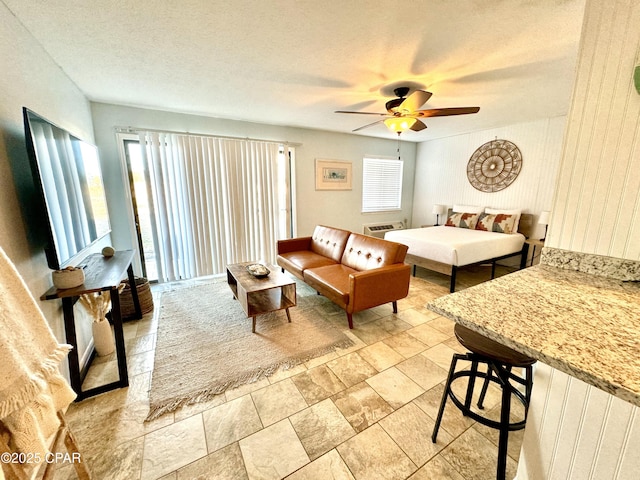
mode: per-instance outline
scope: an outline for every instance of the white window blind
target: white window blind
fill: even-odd
[[[394,159],[363,158],[363,186],[362,213],[395,210],[401,209],[403,169],[403,161]]]

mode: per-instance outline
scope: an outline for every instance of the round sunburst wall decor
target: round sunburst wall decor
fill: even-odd
[[[489,193],[502,190],[509,186],[517,177],[521,170],[522,164],[522,156],[520,151],[516,145],[508,140],[496,140],[488,142],[479,147],[472,155],[467,166],[467,173],[468,179],[472,186],[478,190]]]

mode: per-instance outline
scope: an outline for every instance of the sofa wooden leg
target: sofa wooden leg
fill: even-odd
[[[351,329],[353,329],[353,325],[352,314],[348,313],[347,314],[348,322],[350,330]]]
[[[392,303],[393,309],[393,313],[396,314],[398,313],[397,302],[398,301],[393,301]]]

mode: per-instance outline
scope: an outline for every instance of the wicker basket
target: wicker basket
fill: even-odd
[[[152,294],[149,283],[146,278],[136,277],[135,281],[141,309],[143,315],[152,311],[154,307]],[[135,318],[135,306],[134,304],[130,286],[128,280],[124,280],[125,287],[120,294],[121,315],[123,320]]]

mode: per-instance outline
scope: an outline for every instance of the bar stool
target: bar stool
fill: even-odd
[[[454,330],[457,340],[471,352],[464,354],[454,354],[446,383],[432,437],[435,444],[448,396],[463,414],[484,425],[499,430],[499,438],[497,472],[496,479],[504,480],[506,473],[508,432],[524,429],[533,384],[532,373],[532,366],[537,361],[456,323]],[[471,405],[476,378],[483,378],[484,380],[477,405],[481,410],[490,381],[496,383],[502,390],[500,421],[494,421],[471,410]],[[525,412],[523,421],[510,422],[511,398],[512,394],[516,396],[524,406]],[[452,381],[464,377],[469,377],[464,402],[457,398],[452,389]],[[470,370],[455,371],[458,360],[463,360],[471,362]],[[524,376],[522,377],[512,372],[513,368],[524,368]],[[486,372],[478,370],[479,364],[484,364],[488,367]],[[516,385],[524,385],[524,394]]]

